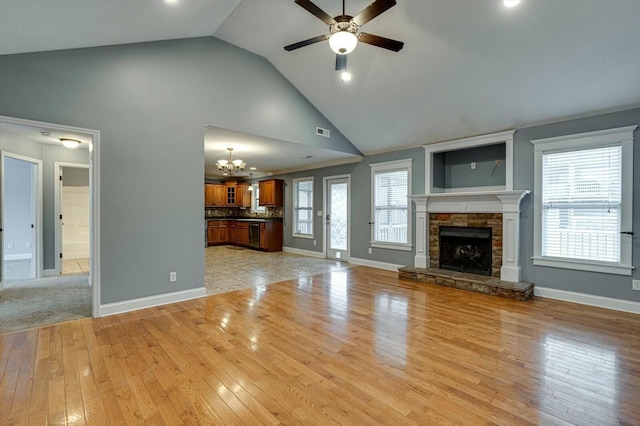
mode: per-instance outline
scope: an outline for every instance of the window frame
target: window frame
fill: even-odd
[[[623,127],[591,132],[534,140],[530,141],[534,146],[534,254],[532,258],[533,265],[631,276],[634,268],[632,264],[632,236],[623,233],[632,229],[633,189],[633,132],[638,126]],[[620,240],[620,262],[611,262],[542,256],[542,217],[543,213],[542,198],[543,188],[542,177],[543,155],[564,151],[566,152],[605,147],[620,146],[622,150],[621,173]]]
[[[253,189],[251,192],[251,197],[252,209],[253,211],[258,213],[262,213],[266,211],[266,207],[264,206],[260,206],[259,203],[259,184],[257,183],[253,184],[252,182],[251,187],[252,185]]]
[[[297,238],[314,239],[314,218],[313,214],[314,210],[314,198],[315,194],[314,179],[311,175],[310,177],[297,178],[292,180],[293,194],[293,201],[292,210],[293,214],[292,227],[292,237]],[[311,182],[311,206],[308,208],[298,208],[298,183]],[[298,216],[297,214],[298,210],[309,210],[311,219],[311,234],[305,234],[297,233],[298,225]]]
[[[379,163],[373,163],[369,165],[371,173],[370,177],[371,191],[370,229],[370,247],[406,251],[413,251],[412,238],[412,213],[411,204],[409,197],[412,193],[412,158],[407,159],[397,160]],[[375,214],[376,202],[375,198],[376,190],[376,174],[383,172],[392,172],[395,171],[407,171],[407,243],[395,243],[375,240]]]

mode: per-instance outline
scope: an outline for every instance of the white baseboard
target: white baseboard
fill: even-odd
[[[325,257],[324,253],[314,251],[295,248],[291,247],[285,247],[287,246],[283,247],[283,251],[286,252],[296,254],[313,257],[320,258],[325,258]]]
[[[205,287],[198,288],[180,291],[130,300],[105,304],[101,305],[99,311],[99,316],[106,316],[133,311],[141,309],[179,302],[207,296]]]
[[[357,265],[361,265],[381,269],[392,271],[396,271],[401,267],[407,265],[400,265],[389,263],[370,260],[366,259],[350,257],[349,263]]]
[[[43,270],[42,276],[45,277],[49,277],[59,275],[59,273],[54,269],[45,269],[47,270]]]
[[[542,287],[534,286],[534,295],[559,300],[566,301],[615,310],[637,314],[640,314],[640,302],[629,301],[625,300],[606,297],[555,289]]]
[[[22,254],[6,254],[4,255],[4,259],[5,261],[18,260],[25,260],[33,258],[31,253],[24,253]]]

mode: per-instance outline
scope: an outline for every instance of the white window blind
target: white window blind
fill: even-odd
[[[313,236],[313,179],[309,178],[308,179],[294,180],[294,235],[303,236]]]
[[[542,158],[542,256],[608,262],[620,262],[621,185],[622,147],[614,146],[559,152],[544,153]]]
[[[374,241],[382,242],[406,244],[408,241],[408,229],[407,225],[408,219],[408,169],[379,172],[375,172],[374,183]]]

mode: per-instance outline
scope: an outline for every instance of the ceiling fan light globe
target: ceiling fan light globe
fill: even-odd
[[[350,53],[356,48],[357,44],[357,37],[352,33],[346,30],[342,30],[334,33],[330,36],[329,41],[330,46],[333,51],[337,54],[345,55]]]

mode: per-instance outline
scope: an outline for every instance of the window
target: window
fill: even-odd
[[[294,203],[293,208],[294,212],[293,235],[294,237],[313,238],[313,177],[297,179],[293,180]]]
[[[371,247],[387,248],[410,251],[412,248],[410,238],[411,233],[409,203],[408,195],[411,194],[411,159],[371,164],[372,207],[371,216],[372,228]]]
[[[259,185],[257,184],[252,184],[253,188],[252,195],[252,207],[254,211],[259,212],[264,212],[265,210],[265,206],[260,206],[259,203]]]
[[[624,233],[631,230],[633,147],[633,131],[636,126],[532,141],[535,146],[535,207],[534,265],[631,275],[631,236]]]

